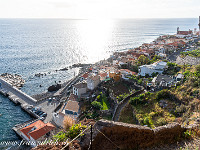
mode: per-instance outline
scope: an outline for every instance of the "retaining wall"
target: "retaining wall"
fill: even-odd
[[[182,135],[185,130],[186,132],[186,128],[182,127],[177,123],[167,124],[169,125],[159,127],[155,129],[152,129],[148,127],[138,125],[134,125],[125,123],[111,121],[105,120],[102,119],[95,124],[93,131],[94,131],[93,138],[93,149],[96,150],[116,150],[118,145],[119,149],[140,149],[149,147],[162,144],[168,144],[176,142]],[[87,149],[90,139],[90,133],[87,133],[82,139],[84,140],[81,142],[83,145],[84,149]],[[97,129],[101,131],[104,135],[103,135],[97,131]],[[105,137],[107,137],[113,142],[111,142]]]

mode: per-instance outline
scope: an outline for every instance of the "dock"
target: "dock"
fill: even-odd
[[[35,105],[37,104],[37,100],[28,95],[20,90],[14,87],[9,83],[2,78],[0,76],[0,93],[1,93],[6,96],[8,96],[10,100],[11,100],[15,103],[19,103],[23,105],[24,104]]]

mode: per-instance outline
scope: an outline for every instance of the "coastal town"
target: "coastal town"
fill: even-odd
[[[1,76],[0,92],[11,99],[17,105],[22,105],[20,106],[35,119],[16,125],[12,128],[23,140],[30,143],[31,147],[37,149],[39,141],[52,140],[69,143],[85,129],[92,126],[102,119],[117,122],[121,122],[139,125],[146,127],[154,128],[174,122],[187,124],[185,120],[180,121],[183,112],[186,112],[185,108],[179,111],[186,102],[183,102],[175,96],[175,91],[179,88],[186,82],[189,72],[195,68],[187,71],[188,67],[197,66],[200,62],[200,33],[197,29],[185,31],[181,31],[178,26],[176,35],[162,35],[150,43],[145,43],[138,47],[130,49],[126,51],[114,52],[108,59],[102,60],[94,64],[75,64],[73,67],[81,68],[79,74],[65,83],[52,86],[48,92],[31,96],[27,95],[18,89],[24,84],[24,80],[20,79],[19,86],[16,86],[16,82],[9,81],[5,76]],[[200,97],[199,84],[199,79],[193,83],[198,82],[191,95],[198,101]],[[78,128],[77,133],[69,134],[74,126]],[[193,52],[199,53],[195,57],[191,57]],[[75,142],[77,149],[81,149],[80,145]],[[142,104],[143,109],[139,108],[140,104]],[[90,145],[85,145],[82,147],[87,147]],[[197,116],[200,113],[195,112]],[[60,135],[64,136],[63,140]],[[84,136],[88,136],[87,132]],[[167,98],[173,100],[167,100]],[[63,70],[67,71],[68,69]],[[157,101],[155,102],[156,97]]]

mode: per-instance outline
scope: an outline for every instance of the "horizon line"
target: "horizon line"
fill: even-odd
[[[2,17],[2,18],[0,16],[0,19],[62,19],[65,20],[63,19],[68,20],[121,20],[136,19],[196,19],[194,18],[198,19],[198,17],[185,17],[187,18],[183,17],[171,17],[173,18],[167,17],[162,17],[164,18],[157,17],[153,18],[155,17],[147,18],[66,18],[62,17],[64,18],[61,18],[57,17],[59,18],[44,17],[45,18],[41,17],[29,17],[31,18],[25,17],[12,17],[8,18],[4,17],[6,18]]]

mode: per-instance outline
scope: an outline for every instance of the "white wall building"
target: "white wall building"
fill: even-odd
[[[80,95],[86,93],[87,89],[87,83],[83,82],[80,82],[74,85],[73,86],[73,94],[78,96],[79,98],[82,96]]]
[[[157,73],[161,74],[167,67],[167,63],[162,61],[158,61],[160,62],[156,62],[150,65],[143,65],[139,67],[139,72],[138,74],[142,76],[144,76],[148,74],[150,77],[152,74],[153,73]]]
[[[87,88],[91,90],[92,90],[97,87],[100,82],[100,76],[96,75],[90,75],[87,79]]]

